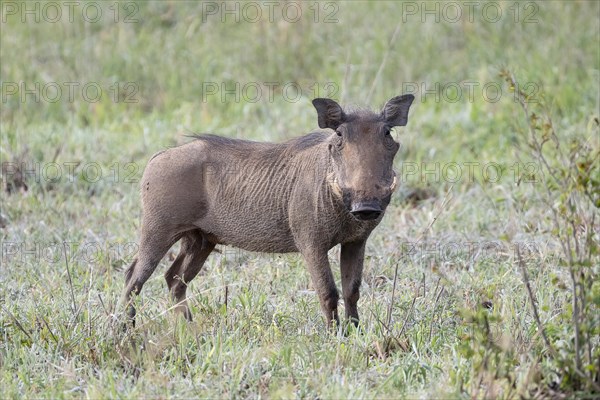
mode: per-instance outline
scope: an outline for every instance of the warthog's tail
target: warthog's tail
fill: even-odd
[[[120,300],[119,304],[119,308],[127,307],[127,313],[130,318],[133,318],[135,315],[135,310],[130,303],[131,297],[131,291],[127,290],[133,274],[136,265],[138,261],[137,255],[125,272],[125,289]]]
[[[125,282],[126,284],[130,281],[137,262],[137,258],[136,256],[125,272]]]

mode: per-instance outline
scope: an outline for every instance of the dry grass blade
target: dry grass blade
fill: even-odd
[[[534,297],[533,292],[531,288],[530,282],[525,265],[520,252],[520,250],[517,246],[517,251],[518,263],[522,273],[523,278],[532,307],[533,312],[535,321],[547,347],[550,352],[552,356],[556,356],[556,351],[550,342],[547,336],[543,325],[540,319],[537,304]]]
[[[30,341],[33,341],[32,337],[30,335],[24,328],[15,316],[3,306],[4,307],[2,307],[4,311],[13,321],[18,328],[27,336]]]
[[[63,242],[63,252],[65,259],[65,264],[67,272],[68,278],[71,297],[71,308],[74,315],[76,314],[76,303],[75,299],[73,286],[72,279],[69,267],[68,256],[66,245],[66,242]]]

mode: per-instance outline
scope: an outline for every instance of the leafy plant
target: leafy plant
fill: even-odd
[[[600,315],[598,293],[598,283],[600,268],[600,222],[597,217],[600,206],[600,151],[598,147],[599,121],[597,116],[591,118],[586,134],[560,135],[552,119],[548,102],[544,95],[534,99],[522,90],[514,74],[507,70],[501,72],[525,116],[527,127],[524,133],[527,140],[526,154],[540,165],[543,172],[541,190],[535,193],[550,211],[548,230],[559,240],[561,253],[560,267],[565,269],[570,280],[568,289],[571,302],[559,319],[570,318],[570,324],[558,322],[546,323],[540,320],[537,305],[531,289],[526,267],[519,253],[518,260],[529,295],[535,318],[546,348],[544,356],[550,359],[552,367],[560,377],[560,388],[566,391],[600,392]]]

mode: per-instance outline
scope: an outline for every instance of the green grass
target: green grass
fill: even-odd
[[[598,129],[600,62],[600,3],[592,1],[522,3],[517,23],[510,2],[500,2],[504,17],[495,24],[485,20],[477,7],[473,20],[454,23],[410,14],[403,22],[401,3],[391,1],[320,3],[318,23],[309,3],[304,4],[299,22],[289,23],[276,11],[274,23],[265,15],[258,23],[221,21],[220,15],[202,15],[202,3],[183,1],[137,3],[136,23],[124,23],[127,3],[120,3],[119,23],[113,21],[112,2],[102,3],[103,21],[87,24],[77,7],[73,23],[65,16],[57,23],[21,21],[21,15],[4,15],[8,2],[2,2],[0,79],[2,83],[0,158],[4,165],[40,166],[26,181],[29,189],[1,193],[0,337],[0,392],[3,398],[257,398],[481,398],[550,396],[555,388],[569,396],[593,396],[570,385],[550,358],[538,331],[515,251],[520,246],[542,320],[555,346],[569,355],[572,293],[550,209],[539,199],[547,184],[538,172],[535,182],[516,182],[514,166],[529,162],[523,113],[499,74],[506,67],[522,81],[540,88],[561,140],[587,140],[592,148],[599,149]],[[137,180],[153,152],[189,140],[183,136],[192,132],[212,132],[232,137],[279,141],[301,135],[318,126],[310,99],[330,93],[344,104],[378,108],[410,84],[430,90],[436,85],[458,84],[464,97],[452,103],[452,88],[436,96],[418,91],[407,126],[396,131],[402,146],[396,161],[397,172],[416,165],[416,172],[407,174],[384,219],[368,243],[360,305],[363,332],[345,336],[328,334],[307,272],[299,255],[262,255],[226,248],[212,255],[188,291],[195,319],[190,325],[174,314],[162,275],[177,247],[164,259],[139,298],[137,328],[122,333],[116,304],[123,288],[123,271],[133,256],[140,216]],[[33,102],[31,95],[7,92],[22,81],[28,85],[66,82],[97,83],[104,92],[100,102],[86,102],[78,89],[73,100]],[[206,94],[206,83],[260,85],[263,95],[255,102]],[[464,175],[453,184],[441,168],[451,163],[476,165],[472,180]],[[501,86],[502,95],[497,102],[486,101],[481,91],[485,84]],[[281,91],[290,82],[302,87],[302,96],[293,103]],[[488,179],[483,168],[493,162],[502,168],[501,179]],[[416,189],[425,189],[433,196],[413,204],[409,199]],[[600,261],[598,253],[591,254],[590,274],[598,277]],[[330,259],[339,284],[338,249],[331,250]],[[336,3],[338,23],[323,22],[333,8]],[[525,15],[535,8],[536,23],[524,23]],[[475,85],[473,101],[468,100],[465,83]],[[268,96],[268,82],[276,82],[272,101]],[[423,166],[433,170],[438,162],[440,173],[426,175]],[[15,176],[3,171],[3,187]],[[597,337],[593,339],[595,360],[599,354]],[[124,102],[132,87],[134,103]],[[598,242],[597,220],[591,240]],[[52,181],[57,164],[62,177]],[[598,333],[597,318],[588,331]],[[62,242],[69,242],[66,262]]]

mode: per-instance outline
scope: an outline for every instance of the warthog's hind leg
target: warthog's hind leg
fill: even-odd
[[[138,254],[129,267],[126,272],[124,291],[121,300],[121,304],[127,306],[127,314],[133,324],[136,312],[134,307],[131,303],[131,299],[134,294],[139,294],[143,286],[152,274],[160,261],[169,249],[179,238],[170,236],[160,232],[150,234],[142,228],[142,232]]]
[[[170,268],[165,274],[165,278],[174,300],[177,304],[177,310],[183,313],[188,322],[192,320],[192,316],[186,298],[186,292],[188,284],[194,279],[201,269],[207,258],[214,248],[214,244],[207,241],[199,230],[185,232],[182,242],[180,252]]]

